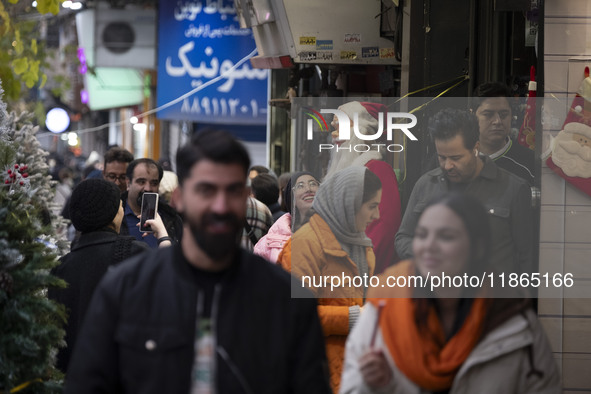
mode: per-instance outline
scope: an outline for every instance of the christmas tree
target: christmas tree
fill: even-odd
[[[65,253],[68,246],[66,240],[56,235],[55,229],[63,225],[63,219],[53,216],[50,207],[54,194],[45,158],[47,154],[41,147],[35,135],[38,128],[29,123],[26,115],[9,114],[2,99],[3,91],[0,84],[0,315],[0,393],[46,393],[61,392],[63,376],[53,365],[58,346],[63,346],[63,331],[61,327],[65,318],[63,307],[47,299],[46,291],[49,286],[64,286],[63,282],[49,274],[50,269],[58,264],[57,257]]]

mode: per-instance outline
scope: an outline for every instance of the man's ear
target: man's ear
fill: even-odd
[[[474,146],[475,154],[475,156],[478,156],[478,152],[480,151],[480,143],[481,142],[477,141]]]
[[[175,208],[179,213],[183,211],[184,209],[183,205],[182,204],[181,188],[182,187],[178,186],[172,191],[171,197],[171,201],[172,201]]]

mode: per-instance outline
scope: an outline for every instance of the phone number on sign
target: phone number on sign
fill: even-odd
[[[535,288],[544,287],[554,287],[558,288],[563,286],[569,288],[574,285],[573,273],[557,273],[551,274],[547,272],[545,273],[521,273],[523,274],[512,273],[508,274],[502,273],[496,275],[500,283],[500,287],[531,287]],[[488,275],[491,287],[495,287],[495,274],[491,273]]]

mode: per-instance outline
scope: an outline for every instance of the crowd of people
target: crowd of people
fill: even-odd
[[[198,133],[177,152],[175,171],[150,158],[137,158],[118,146],[106,151],[101,176],[82,180],[64,199],[64,212],[76,231],[71,251],[52,272],[69,283],[67,288],[50,290],[49,297],[67,306],[66,346],[61,349],[56,364],[66,375],[66,393],[104,392],[277,393],[506,393],[556,393],[561,391],[557,366],[527,290],[500,294],[496,288],[407,286],[403,287],[316,283],[323,278],[377,278],[381,284],[391,277],[435,277],[443,274],[480,276],[488,272],[534,272],[532,225],[533,155],[519,150],[510,137],[511,107],[501,84],[485,84],[477,89],[471,109],[444,109],[431,118],[430,131],[440,165],[422,176],[414,186],[406,209],[402,211],[396,175],[387,157],[378,151],[356,152],[344,149],[334,154],[325,177],[304,170],[277,176],[265,166],[252,166],[246,148],[229,133],[211,130]],[[353,101],[338,107],[352,119],[356,113],[361,134],[375,134],[379,115],[387,110],[382,104]],[[143,193],[161,193],[155,217],[146,222],[152,231],[139,231]],[[170,186],[165,194],[160,189],[164,178]]]

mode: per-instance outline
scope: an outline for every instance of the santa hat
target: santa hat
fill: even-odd
[[[384,114],[384,117],[387,112],[387,108],[384,104],[378,103],[364,102],[360,102],[360,103],[365,109],[373,118],[378,119],[378,115],[380,112]]]
[[[563,126],[569,123],[583,123],[591,126],[591,80],[589,72],[589,67],[585,67],[584,74],[585,77],[582,82],[572,103],[569,111],[563,124]]]
[[[385,113],[387,112],[387,108],[385,105],[378,103],[354,101],[341,105],[338,109],[346,113],[352,121],[354,119],[354,115],[357,113],[359,129],[363,134],[375,134],[378,127],[378,117],[380,112],[384,113],[383,119],[386,120]]]
[[[355,113],[357,114],[359,131],[363,134],[370,135],[376,134],[379,125],[378,116],[380,112],[384,113],[383,119],[385,122],[386,116],[387,108],[384,104],[365,102],[353,101],[342,105],[337,108],[349,116],[350,120],[354,120]],[[363,166],[372,160],[383,160],[382,152],[376,150],[372,150],[361,152],[347,150],[348,147],[368,142],[358,138],[356,134],[352,132],[349,140],[343,143],[341,147],[341,151],[334,153],[327,173],[327,177],[335,172],[352,165],[359,165]],[[386,135],[386,133],[382,133],[382,137]]]

